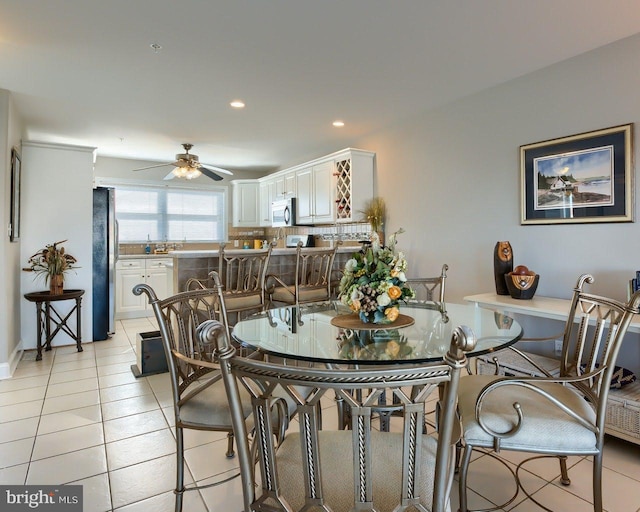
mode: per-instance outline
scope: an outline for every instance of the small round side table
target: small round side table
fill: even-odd
[[[81,306],[82,296],[86,290],[77,289],[75,290],[64,290],[62,294],[52,295],[49,291],[33,292],[23,295],[28,301],[36,303],[38,328],[37,339],[37,352],[36,361],[42,360],[43,336],[45,340],[44,347],[45,351],[50,351],[53,338],[61,331],[65,332],[68,335],[76,342],[77,351],[82,353],[81,340]],[[71,300],[75,300],[75,304],[71,310],[63,317],[54,307],[51,303],[59,301]],[[76,318],[75,333],[70,325],[67,323],[74,313]]]

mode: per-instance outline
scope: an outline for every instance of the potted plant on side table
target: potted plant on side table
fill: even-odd
[[[61,245],[68,240],[63,240],[47,245],[29,258],[28,263],[30,265],[22,270],[27,271],[36,272],[36,277],[40,276],[44,277],[45,283],[49,283],[49,290],[51,295],[60,295],[63,293],[64,281],[64,274],[79,267],[75,266],[77,262],[75,257],[65,252],[65,248]]]

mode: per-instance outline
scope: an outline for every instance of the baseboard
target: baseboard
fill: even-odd
[[[21,340],[14,350],[9,358],[8,362],[0,363],[0,380],[5,379],[11,378],[21,358],[22,354],[24,350],[22,341]]]

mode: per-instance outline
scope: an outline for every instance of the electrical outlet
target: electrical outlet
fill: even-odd
[[[239,240],[234,240],[234,247],[237,247],[235,248],[239,247]]]
[[[558,356],[559,355],[562,353],[563,340],[559,339],[555,340],[555,352]]]

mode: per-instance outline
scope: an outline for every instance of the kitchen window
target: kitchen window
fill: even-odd
[[[208,189],[169,188],[165,186],[116,185],[116,218],[118,222],[119,243],[128,243],[143,242],[148,239],[155,241],[219,242],[226,239],[226,188]]]

